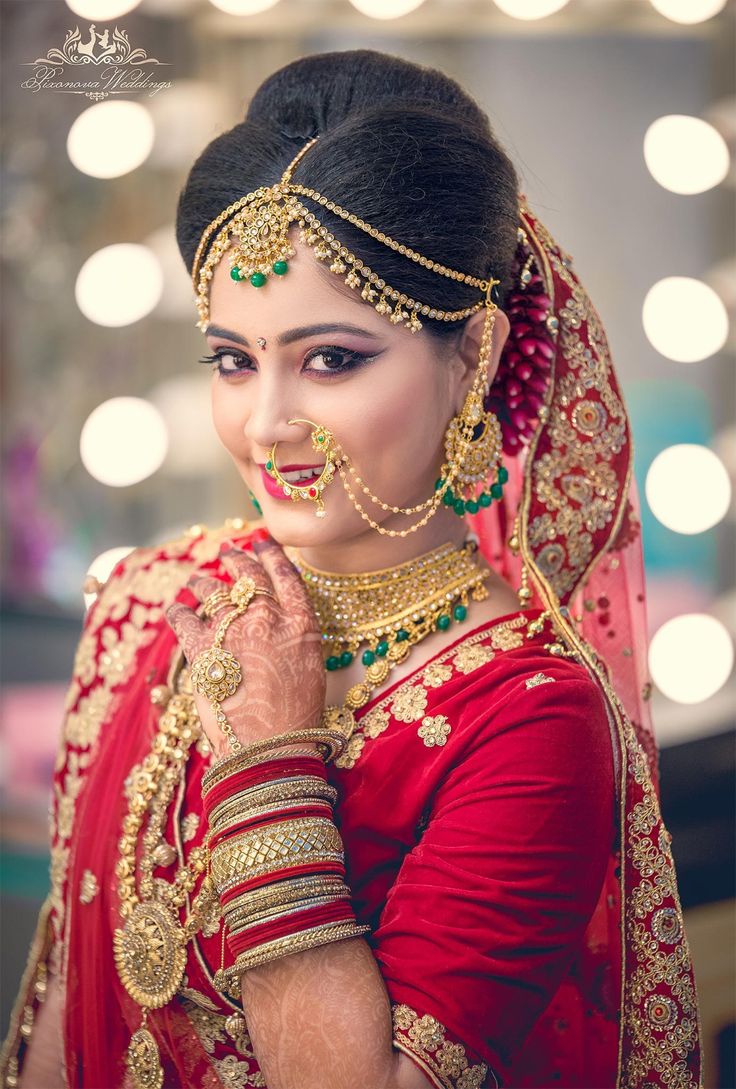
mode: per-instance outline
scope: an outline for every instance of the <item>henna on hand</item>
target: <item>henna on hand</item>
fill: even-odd
[[[259,557],[236,547],[221,552],[221,563],[234,580],[248,574],[259,586],[275,595],[255,594],[243,614],[230,623],[222,644],[239,662],[244,680],[236,693],[220,705],[239,740],[244,744],[285,732],[319,726],[324,707],[326,690],[320,630],[300,574],[276,541],[259,542]],[[177,602],[166,610],[167,618],[189,662],[212,646],[217,628],[228,611],[225,607],[209,619],[198,616],[196,610]],[[204,730],[218,755],[227,752],[227,746],[208,700],[197,692],[194,697]],[[226,583],[211,576],[194,574],[187,585],[201,602]]]

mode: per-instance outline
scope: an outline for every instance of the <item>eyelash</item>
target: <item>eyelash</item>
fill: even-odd
[[[336,346],[326,346],[315,350],[306,358],[311,359],[321,355],[335,355],[343,357],[343,363],[338,367],[323,371],[312,370],[311,373],[326,377],[343,374],[355,370],[369,362],[374,357],[365,355],[356,351],[340,348]],[[210,365],[215,364],[214,369],[222,376],[226,378],[245,373],[252,373],[252,369],[244,366],[229,368],[224,368],[221,362],[223,358],[231,357],[237,359],[251,361],[250,358],[232,349],[224,348],[216,351],[211,355],[200,358],[199,362]]]

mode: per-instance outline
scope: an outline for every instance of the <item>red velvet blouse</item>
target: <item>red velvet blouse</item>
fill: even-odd
[[[473,628],[472,612],[449,647],[361,709],[349,749],[327,771],[339,794],[336,810],[357,919],[372,928],[366,938],[376,958],[392,1005],[395,1044],[424,1070],[431,1084],[449,1089],[478,1089],[485,1085],[607,1087],[616,1083],[620,970],[595,942],[617,916],[614,746],[602,696],[582,664],[544,649],[556,639],[549,624],[530,638],[526,628],[539,611],[518,612]],[[57,953],[68,983],[65,1036],[70,1085],[123,1085],[123,1055],[141,1014],[119,982],[112,957],[112,932],[120,923],[115,872],[123,779],[148,750],[160,710],[149,702],[150,687],[165,682],[176,641],[160,610],[145,603],[154,577],[168,582],[165,598],[194,602],[184,584],[193,567],[193,554],[182,548],[176,556],[135,554],[125,575],[121,566],[88,618],[84,676],[77,670],[57,779],[62,808],[70,769],[84,787],[74,785],[72,811],[55,843],[63,873],[54,893],[63,895],[63,926],[57,925]],[[148,1015],[163,1054],[167,1086],[237,1087],[264,1084],[246,1032],[230,1032],[226,1020],[233,1010],[211,984],[221,960],[221,934],[217,922],[189,948],[184,987],[168,1005]],[[187,853],[204,839],[199,784],[211,757],[193,747],[179,804],[169,811],[166,840]],[[127,661],[121,664],[108,719],[87,749],[80,735],[79,706],[111,668],[110,651],[132,627],[136,633]],[[228,581],[215,555],[199,554],[196,566]],[[155,876],[172,880],[178,862],[156,868]]]

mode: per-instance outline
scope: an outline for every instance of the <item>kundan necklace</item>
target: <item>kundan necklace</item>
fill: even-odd
[[[448,630],[453,619],[460,623],[466,618],[470,598],[481,601],[489,595],[484,582],[490,573],[479,566],[475,558],[478,546],[475,538],[468,538],[459,548],[449,542],[402,564],[374,571],[354,574],[332,573],[312,567],[293,549],[286,549],[289,557],[300,572],[322,631],[323,642],[327,652],[325,666],[330,671],[351,665],[362,643],[367,645],[360,658],[366,668],[364,679],[349,689],[342,707],[328,706],[323,715],[322,726],[339,730],[349,738],[355,729],[354,711],[369,702],[372,690],[384,681],[393,667],[406,659],[411,648],[435,630]]]

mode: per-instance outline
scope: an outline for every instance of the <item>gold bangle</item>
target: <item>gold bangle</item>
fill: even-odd
[[[262,828],[256,828],[217,845],[211,852],[210,861],[211,876],[219,892],[222,884],[236,878],[240,880],[254,875],[254,871],[264,865],[268,867],[285,868],[303,859],[316,860],[324,854],[339,854],[344,861],[343,845],[339,830],[332,819],[325,817],[302,817],[287,820]]]
[[[282,881],[269,884],[262,889],[246,892],[229,903],[227,907],[227,915],[238,918],[284,906],[310,897],[319,896],[350,894],[348,887],[339,875],[334,875],[334,881],[317,881],[313,885],[288,887],[288,881]],[[257,896],[253,894],[265,891],[267,895]]]
[[[241,822],[271,815],[279,815],[299,805],[307,804],[320,807],[323,811],[325,817],[332,820],[333,808],[328,799],[314,798],[303,799],[297,798],[275,802],[266,802],[262,806],[245,809],[241,809],[227,820],[220,823],[214,831],[218,833],[237,827]],[[316,816],[319,814],[310,814]]]
[[[295,743],[312,742],[318,746],[325,746],[327,753],[321,757],[326,764],[343,753],[347,745],[346,737],[336,731],[319,728],[311,728],[284,733],[261,739],[244,746],[233,755],[229,754],[221,758],[206,771],[202,781],[202,797],[206,796],[215,784],[219,782],[228,775],[252,766],[251,757],[272,749]]]
[[[297,915],[309,908],[326,904],[339,902],[350,898],[350,892],[346,889],[343,893],[335,895],[327,894],[280,906],[276,905],[262,912],[248,916],[231,917],[229,913],[225,916],[225,924],[228,932],[232,935],[244,933],[254,927],[267,922],[273,922],[291,915]]]
[[[310,800],[314,798],[324,799],[334,806],[338,793],[335,787],[318,778],[305,776],[286,780],[276,780],[261,786],[248,788],[218,804],[209,816],[210,832],[217,832],[229,822],[231,818],[246,809],[271,802]]]
[[[250,968],[259,966],[286,955],[317,947],[335,941],[361,935],[370,931],[370,926],[351,923],[333,923],[324,924],[262,944],[253,949],[239,955],[234,965],[216,974],[214,984],[219,991],[225,988],[218,985],[221,980],[226,984]]]

